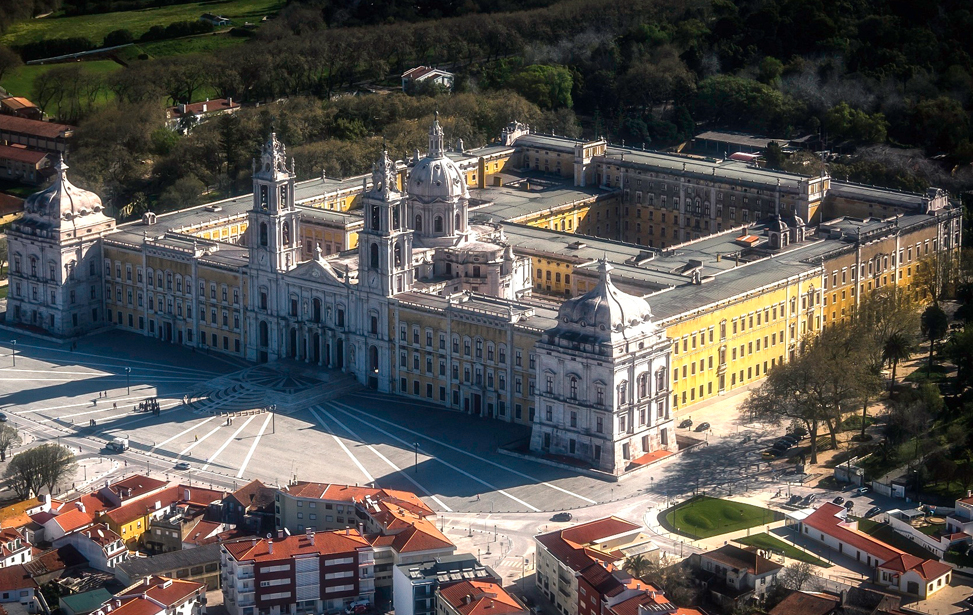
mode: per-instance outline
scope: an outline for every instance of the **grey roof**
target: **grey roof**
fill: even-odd
[[[438,557],[434,560],[415,563],[396,565],[413,583],[441,581],[470,580],[480,580],[489,578],[502,579],[493,569],[478,562],[472,554],[464,553]],[[451,575],[459,575],[460,579],[454,579]]]
[[[568,151],[573,154],[575,145],[586,141],[572,138],[554,135],[547,135],[536,133],[520,136],[516,141],[517,147],[534,147],[555,150]]]
[[[911,206],[918,208],[922,205],[925,195],[921,194],[842,181],[831,180],[828,195],[833,196],[902,207]]]
[[[501,175],[505,184],[501,186],[470,190],[471,201],[470,212],[471,219],[476,222],[515,220],[585,201],[608,196],[612,192],[596,187],[577,187],[565,179],[553,176],[528,173],[505,173]]]
[[[220,543],[213,543],[194,548],[185,549],[157,555],[151,557],[130,559],[117,564],[118,571],[131,579],[141,578],[148,575],[159,574],[165,572],[182,568],[220,561]]]
[[[770,142],[776,142],[782,145],[787,144],[789,140],[785,138],[771,138],[755,135],[726,131],[705,131],[693,137],[696,139],[715,141],[756,148],[766,148]]]

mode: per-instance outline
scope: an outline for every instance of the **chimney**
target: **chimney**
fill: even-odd
[[[151,585],[151,578],[147,576],[144,580],[144,585],[148,586]]]
[[[277,535],[278,539],[283,539],[284,537],[284,531],[283,529],[279,529],[278,531],[277,529]]]
[[[273,554],[273,540],[269,540],[267,541],[268,549],[268,554]]]
[[[86,511],[85,506],[80,500],[76,503],[77,508],[83,513],[87,512]]]
[[[178,106],[179,113],[181,114],[185,114],[186,112],[186,104],[182,103],[181,102]]]
[[[190,501],[191,499],[191,492],[189,488],[185,488],[187,489],[184,489],[184,500],[186,501]]]
[[[315,544],[315,533],[312,531],[307,534],[307,535],[311,545],[314,546]]]
[[[208,107],[207,103],[204,102],[202,105],[202,113],[206,113],[207,111],[207,107]]]
[[[233,104],[233,100],[232,97],[230,97],[226,100],[228,100],[228,107],[232,108]]]

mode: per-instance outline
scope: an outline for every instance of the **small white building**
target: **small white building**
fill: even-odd
[[[924,599],[950,584],[952,568],[944,563],[929,559],[923,559],[909,554],[903,553],[888,561],[882,563],[877,569],[876,581],[883,586]]]
[[[125,589],[91,614],[96,615],[206,615],[206,584],[185,580],[178,580],[165,577],[151,576]]]
[[[128,559],[129,552],[121,538],[104,524],[100,523],[65,535],[52,542],[56,549],[66,545],[72,545],[86,558],[92,568],[113,574],[116,565]]]
[[[401,75],[403,92],[407,92],[411,84],[429,81],[439,84],[451,90],[454,82],[454,74],[450,72],[435,68],[426,66],[419,66],[409,70]]]

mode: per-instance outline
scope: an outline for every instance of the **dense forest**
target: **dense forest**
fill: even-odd
[[[451,136],[471,146],[487,143],[511,118],[529,122],[538,129],[591,136],[661,148],[680,143],[704,128],[725,128],[785,138],[816,134],[834,155],[826,162],[834,176],[917,191],[933,183],[960,193],[971,184],[973,85],[973,13],[968,3],[957,0],[838,0],[637,0],[622,3],[605,0],[577,0],[487,3],[480,0],[375,1],[291,0],[240,44],[213,52],[126,61],[126,68],[96,80],[74,63],[53,68],[35,83],[35,97],[49,114],[80,124],[74,164],[83,180],[119,204],[169,205],[197,200],[205,189],[229,192],[246,189],[249,157],[263,134],[274,125],[294,149],[301,175],[358,173],[366,170],[384,135],[397,156],[406,156],[425,139],[422,122],[438,107],[443,113]],[[202,92],[260,105],[233,119],[205,124],[183,137],[162,129],[162,104],[198,99]],[[457,72],[456,89],[450,94],[430,88],[407,95],[394,92],[400,72],[419,64],[436,64]],[[813,156],[770,163],[809,172],[825,164]],[[114,3],[69,0],[64,11],[99,11]],[[113,40],[126,40],[126,32],[112,32]],[[34,12],[50,7],[37,0]],[[387,93],[367,94],[385,85]]]

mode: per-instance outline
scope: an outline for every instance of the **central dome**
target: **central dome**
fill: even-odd
[[[407,189],[409,196],[427,203],[437,201],[454,202],[460,199],[468,199],[469,195],[464,175],[452,160],[445,155],[443,143],[443,132],[438,120],[438,113],[429,133],[429,150],[426,156],[417,162],[411,172],[408,182]]]
[[[622,332],[630,328],[651,323],[652,313],[649,305],[644,299],[621,291],[612,283],[609,274],[611,267],[605,260],[599,265],[600,279],[596,287],[584,295],[564,302],[559,309],[558,327],[586,331],[589,335],[600,338],[607,337],[613,332]]]
[[[47,188],[28,197],[24,204],[25,217],[32,218],[42,218],[50,221],[69,220],[95,214],[101,214],[103,207],[102,201],[95,193],[76,187],[67,180],[66,175],[67,165],[60,159],[56,166],[57,176],[52,184]]]

